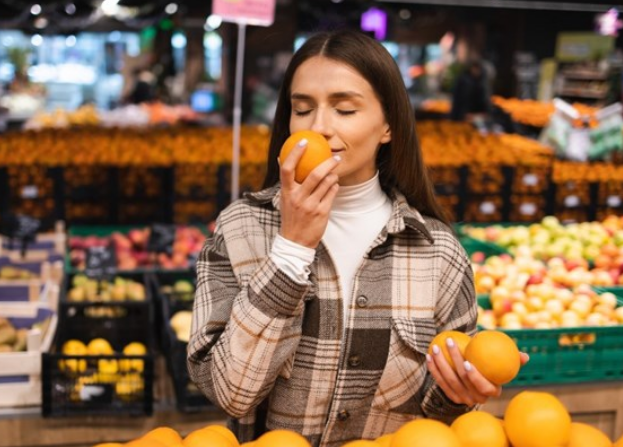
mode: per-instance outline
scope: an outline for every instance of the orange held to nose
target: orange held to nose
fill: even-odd
[[[319,133],[309,130],[304,130],[293,133],[284,143],[279,156],[279,160],[282,165],[287,157],[295,146],[303,139],[307,139],[307,145],[305,150],[295,169],[295,179],[298,183],[302,183],[312,170],[321,163],[332,156],[331,149],[326,139]]]

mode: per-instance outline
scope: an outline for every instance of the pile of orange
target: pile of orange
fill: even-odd
[[[623,436],[615,444],[601,431],[594,427],[580,422],[573,422],[563,403],[550,393],[523,391],[514,396],[509,403],[502,419],[478,410],[462,414],[450,425],[431,419],[416,419],[405,424],[396,431],[371,440],[355,440],[345,443],[342,447],[508,447],[594,447],[623,447]],[[296,447],[312,447],[302,435],[289,430],[271,430],[253,441],[240,444],[232,431],[222,425],[209,425],[194,431],[183,437],[174,429],[167,427],[155,428],[139,438],[126,443],[100,443],[93,447]]]
[[[545,127],[549,122],[550,118],[555,111],[555,108],[552,102],[544,102],[532,100],[524,100],[516,98],[503,98],[499,96],[492,96],[492,102],[510,115],[515,122],[536,127]],[[596,125],[595,114],[598,109],[579,103],[573,103],[572,105],[581,115],[590,117],[590,124],[592,128]],[[579,128],[582,124],[581,120],[576,120],[573,124]]]

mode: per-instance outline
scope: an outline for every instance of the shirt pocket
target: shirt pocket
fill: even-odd
[[[372,404],[373,408],[386,411],[398,408],[413,399],[423,385],[428,370],[426,364],[426,355],[429,346],[436,333],[436,327],[435,320],[431,318],[416,318],[396,317],[391,322],[390,343],[387,360],[378,385]]]

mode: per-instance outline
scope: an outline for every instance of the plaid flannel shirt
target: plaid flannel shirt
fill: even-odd
[[[470,408],[450,402],[427,371],[425,356],[432,338],[443,330],[457,330],[472,334],[476,328],[477,311],[471,266],[466,254],[450,228],[435,219],[423,217],[397,191],[392,194],[392,217],[366,253],[354,279],[352,296],[343,298],[334,264],[322,242],[318,247],[308,283],[298,284],[277,268],[268,255],[280,227],[279,190],[276,186],[239,199],[220,214],[214,236],[207,241],[197,262],[198,281],[193,314],[192,333],[188,348],[188,367],[192,379],[208,398],[230,416],[229,424],[242,443],[255,439],[263,430],[282,428],[296,431],[307,437],[314,447],[337,447],[352,439],[371,439],[395,430],[415,417],[427,417],[449,422]],[[342,299],[349,299],[347,317],[343,315]]]

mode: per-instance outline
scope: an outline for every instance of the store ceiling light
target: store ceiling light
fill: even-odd
[[[419,0],[378,0],[379,2],[392,3],[398,3],[434,5],[476,7],[483,7],[517,9],[554,10],[563,11],[592,12],[604,12],[617,5],[613,4],[595,3],[579,3],[562,1],[516,0]]]
[[[31,43],[32,45],[37,47],[41,45],[43,41],[42,35],[36,34],[31,37]]]
[[[40,5],[39,4],[35,4],[31,7],[30,11],[32,15],[39,15],[42,11],[42,9]]]
[[[44,17],[40,17],[34,20],[34,27],[38,29],[43,29],[47,27],[49,23],[48,19]]]
[[[65,7],[65,12],[69,15],[73,15],[76,13],[77,9],[74,3],[68,3]]]
[[[103,13],[107,16],[112,16],[116,15],[119,11],[119,0],[104,0],[101,5],[100,7]]]
[[[208,16],[206,20],[206,24],[205,28],[208,30],[214,30],[218,29],[221,25],[222,23],[222,19],[221,17],[217,15],[212,14]]]
[[[175,3],[170,3],[165,6],[165,11],[168,15],[172,15],[175,14],[178,10],[178,5]]]

